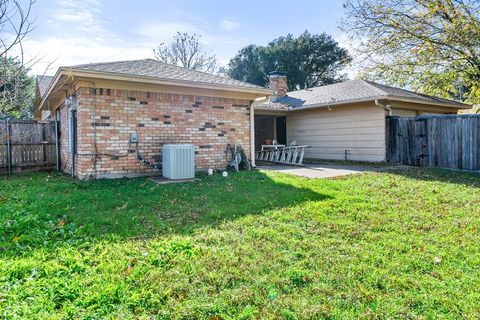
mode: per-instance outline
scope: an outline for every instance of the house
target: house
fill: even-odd
[[[239,81],[170,65],[151,59],[140,60],[87,64],[60,68],[52,78],[44,77],[37,79],[37,94],[35,114],[36,119],[57,119],[60,125],[60,160],[62,170],[79,178],[126,177],[158,173],[152,165],[158,162],[161,146],[166,143],[186,143],[196,145],[196,168],[201,171],[210,168],[225,168],[227,161],[226,144],[239,144],[252,156],[253,122],[252,102],[257,98],[270,95],[271,91],[265,88]]]
[[[62,170],[79,178],[128,177],[158,173],[155,164],[159,161],[162,145],[168,143],[188,143],[196,146],[196,169],[225,168],[228,161],[227,144],[240,144],[252,159],[265,140],[274,140],[285,144],[293,142],[312,146],[306,151],[305,158],[375,161],[386,161],[386,117],[390,115],[407,116],[436,113],[454,113],[470,106],[460,103],[360,80],[355,80],[304,90],[288,92],[286,75],[278,72],[270,74],[268,88],[171,65],[150,59],[87,64],[59,68],[53,77],[41,77],[37,79],[35,118],[58,120],[60,131],[60,161]]]
[[[352,80],[303,90],[287,92],[287,76],[280,72],[270,73],[269,87],[274,92],[271,97],[257,100],[254,104],[255,110],[255,147],[258,151],[265,141],[277,140],[281,144],[287,144],[293,141],[300,145],[310,145],[305,152],[305,158],[380,162],[386,160],[386,116],[403,117],[436,114],[455,114],[461,109],[468,109],[472,106],[458,102],[421,94],[372,82],[361,80]]]

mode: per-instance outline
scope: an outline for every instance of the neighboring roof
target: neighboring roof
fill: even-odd
[[[294,110],[300,108],[334,105],[379,99],[403,100],[409,100],[427,104],[439,104],[452,107],[465,108],[470,108],[470,106],[456,101],[436,97],[417,93],[410,91],[363,80],[350,80],[342,82],[308,89],[288,92],[286,97],[272,101],[265,102],[257,105],[256,108],[260,109],[289,110]]]
[[[52,76],[41,75],[37,75],[36,78],[36,83],[39,90],[40,96],[41,97],[43,97],[46,92],[47,92],[48,88],[54,77]]]
[[[152,59],[144,59],[142,60],[118,61],[113,62],[97,63],[77,65],[64,68],[106,73],[154,78],[164,80],[184,81],[241,88],[254,89],[262,89],[266,90],[266,88],[248,83],[228,78],[193,70],[186,68],[168,64]]]

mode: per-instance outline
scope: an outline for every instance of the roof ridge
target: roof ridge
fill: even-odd
[[[216,74],[210,73],[203,71],[191,69],[183,66],[179,66],[174,64],[170,64],[162,61],[157,60],[157,59],[148,58],[144,60],[150,60],[154,62],[177,68],[178,68],[201,74],[204,74],[210,76],[214,76],[219,78],[232,80],[234,81],[243,82],[247,83],[247,82],[231,78],[232,77],[227,77]],[[262,87],[260,86],[256,85],[259,87]]]
[[[324,88],[330,86],[336,85],[348,82],[357,81],[361,81],[358,79],[349,79],[347,80],[341,81],[333,83],[322,85],[319,86],[306,88],[292,91],[288,91],[287,94],[290,93],[305,91],[312,92],[314,88],[315,89]]]
[[[371,87],[377,90],[380,90],[385,96],[389,96],[389,93],[382,89],[375,86],[375,85],[379,85],[384,86],[375,82],[363,79],[357,79],[357,80],[365,83]]]
[[[142,62],[151,62],[159,64],[169,68],[175,68],[187,72],[194,73],[199,75],[203,75],[220,79],[228,80],[238,84],[242,83],[250,85],[251,87],[264,88],[264,87],[228,77],[197,70],[190,69],[186,67],[176,65],[160,61],[156,59],[150,58],[146,58],[142,59],[124,60],[115,61],[103,62],[82,64],[63,67],[66,68],[88,68],[103,65],[113,65],[121,63]]]
[[[386,87],[392,89],[399,90],[415,94],[421,94],[419,93],[414,91],[392,86],[376,82],[369,80],[363,80],[363,79],[361,80],[376,88],[382,91],[388,95],[389,95],[388,92],[387,92],[380,88],[379,88],[375,86],[379,86]],[[433,96],[428,96],[431,97],[435,97]]]
[[[163,62],[152,58],[146,58],[142,59],[124,60],[82,64],[60,67],[66,70],[79,71],[88,71],[104,73],[136,76],[146,78],[167,79],[171,79],[175,81],[191,81],[211,85],[215,85],[237,87],[245,89],[265,91],[266,96],[268,94],[265,87],[232,78],[222,75],[195,70],[180,66]]]
[[[112,61],[100,62],[88,63],[75,65],[67,66],[62,66],[68,68],[73,68],[89,66],[95,66],[107,64],[111,64],[127,62],[134,62],[141,61],[152,60],[154,59],[145,58],[144,59],[140,59],[122,60]]]

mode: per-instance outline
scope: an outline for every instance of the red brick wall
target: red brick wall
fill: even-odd
[[[260,150],[262,145],[265,144],[265,140],[275,140],[274,132],[275,134],[274,123],[274,116],[268,116],[260,115],[255,117],[255,147],[257,151]]]
[[[93,88],[80,88],[77,92],[79,104],[77,115],[78,119],[78,150],[77,171],[79,178],[98,177],[112,177],[133,176],[157,172],[138,161],[135,152],[128,154],[130,133],[136,130],[139,141],[138,146],[143,156],[153,163],[158,156],[163,143],[188,143],[196,146],[196,170],[204,170],[210,168],[224,168],[227,163],[225,150],[227,144],[241,144],[249,156],[249,101],[224,98],[121,90],[102,88],[93,96]],[[98,157],[96,163],[92,156],[95,152],[95,139]],[[92,124],[96,123],[96,133]],[[130,149],[134,150],[136,146],[132,145]]]

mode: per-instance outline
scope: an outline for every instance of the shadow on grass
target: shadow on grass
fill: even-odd
[[[149,238],[161,235],[188,234],[199,228],[211,226],[247,215],[259,215],[269,210],[292,206],[311,200],[320,201],[328,197],[295,184],[296,180],[287,177],[278,182],[261,172],[244,172],[230,175],[227,179],[222,177],[201,175],[199,181],[188,183],[165,185],[158,185],[146,178],[87,181],[75,181],[64,175],[40,173],[21,175],[10,178],[0,178],[0,255],[18,254],[33,249],[54,247],[61,244],[78,245],[95,240],[108,239]]]
[[[463,185],[470,187],[480,188],[480,172],[476,171],[464,171],[438,168],[418,167],[392,167],[392,169],[382,171],[392,174],[412,179],[430,182],[428,181],[434,182],[449,183]]]

